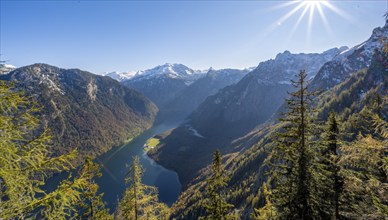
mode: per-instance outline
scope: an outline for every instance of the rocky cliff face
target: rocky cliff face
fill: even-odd
[[[312,88],[327,90],[338,84],[343,81],[353,73],[354,73],[361,69],[370,67],[371,62],[373,53],[376,49],[381,48],[384,44],[388,42],[388,21],[383,27],[379,27],[374,29],[372,34],[370,38],[366,41],[360,44],[342,52],[338,55],[331,61],[325,64],[319,71],[317,75],[314,79],[311,85]]]

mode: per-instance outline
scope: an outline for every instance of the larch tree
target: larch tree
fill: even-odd
[[[278,217],[276,209],[274,206],[274,205],[271,200],[271,197],[272,193],[269,186],[268,186],[271,181],[269,181],[264,183],[263,183],[261,188],[260,189],[259,197],[263,196],[265,201],[265,205],[262,207],[258,209],[255,209],[254,212],[251,217],[252,219],[261,220],[273,220],[278,219]]]
[[[82,199],[79,204],[77,212],[78,212],[76,216],[82,219],[96,220],[101,219],[107,220],[111,219],[113,220],[113,216],[109,214],[109,209],[105,208],[105,204],[102,200],[103,194],[98,194],[99,185],[95,181],[95,177],[101,177],[101,173],[100,170],[99,165],[93,162],[90,157],[87,157],[84,164],[82,168],[79,172],[79,176],[81,176],[87,180],[87,183],[81,192],[81,197]]]
[[[370,133],[365,135],[360,133],[355,141],[341,147],[342,156],[339,163],[346,169],[346,173],[344,181],[344,190],[347,197],[348,208],[344,211],[345,217],[350,218],[379,219],[387,219],[388,217],[388,152],[388,134],[387,130],[388,126],[386,115],[388,107],[388,96],[385,95],[381,103],[376,101],[369,106],[365,106],[363,110],[371,115],[366,119],[372,118],[373,120]]]
[[[222,165],[222,159],[221,154],[219,150],[214,153],[211,174],[207,181],[206,189],[208,197],[205,201],[206,219],[211,219],[220,220],[227,219],[229,211],[233,208],[233,205],[226,202],[224,189],[227,185],[228,180],[229,180],[224,169]]]
[[[36,116],[40,110],[32,99],[27,97],[21,92],[17,91],[9,84],[0,80],[0,219],[7,219],[43,218],[50,219],[63,219],[71,217],[77,212],[76,205],[81,199],[81,191],[87,186],[87,179],[82,177],[69,178],[61,182],[57,188],[51,192],[47,192],[41,188],[47,179],[49,173],[67,171],[73,168],[70,161],[76,157],[76,152],[73,151],[69,154],[51,158],[49,129],[40,125],[39,120]]]
[[[123,198],[119,202],[118,210],[116,215],[118,219],[126,219],[130,220],[149,219],[149,220],[156,219],[169,219],[169,209],[167,205],[158,201],[158,192],[157,188],[153,186],[149,186],[142,183],[142,178],[144,171],[140,163],[139,157],[134,157],[132,164],[129,168],[127,175],[126,181],[129,186],[124,193]]]

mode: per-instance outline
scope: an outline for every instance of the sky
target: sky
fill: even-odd
[[[45,63],[64,68],[77,68],[95,73],[118,71],[132,71],[148,69],[166,63],[181,63],[193,69],[224,68],[244,68],[257,66],[260,62],[273,58],[279,53],[288,50],[294,53],[305,53],[322,52],[333,47],[354,46],[368,39],[375,27],[383,26],[385,22],[383,15],[388,9],[388,0],[342,1],[317,1],[322,3],[312,3],[285,1],[126,1],[38,1],[0,0],[0,59],[18,67],[38,63]]]

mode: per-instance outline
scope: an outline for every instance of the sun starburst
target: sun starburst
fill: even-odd
[[[290,38],[291,38],[300,25],[304,19],[307,19],[307,39],[309,40],[311,33],[313,27],[314,17],[319,16],[327,33],[330,34],[332,33],[327,17],[325,13],[329,11],[333,12],[337,15],[351,22],[351,17],[345,12],[339,8],[334,5],[333,3],[328,0],[296,0],[294,1],[289,1],[278,6],[275,8],[281,8],[293,6],[289,12],[284,15],[276,21],[274,26],[280,26],[292,17],[299,14],[299,16],[296,22],[293,26],[290,33]]]

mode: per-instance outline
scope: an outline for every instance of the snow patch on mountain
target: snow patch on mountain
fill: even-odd
[[[39,84],[43,84],[47,86],[50,90],[55,91],[61,94],[62,95],[64,95],[65,94],[63,90],[52,80],[48,74],[45,74],[43,73],[40,80]]]
[[[165,63],[167,64],[157,66],[157,67],[150,69],[142,71],[138,71],[135,75],[131,80],[136,81],[143,80],[147,80],[155,78],[166,78],[181,79],[186,81],[184,82],[188,85],[195,81],[197,79],[203,76],[203,71],[193,70],[182,64],[175,64]]]
[[[206,138],[202,135],[195,129],[190,125],[187,124],[186,126],[191,133],[192,131],[192,135],[200,138]]]
[[[0,74],[6,74],[10,72],[15,69],[16,69],[16,67],[10,64],[2,63],[0,63]]]
[[[287,50],[282,53],[276,55],[275,59],[271,59],[260,63],[256,69],[251,72],[255,75],[259,83],[267,85],[274,83],[285,84],[289,84],[289,80],[294,79],[300,70],[305,70],[308,75],[308,79],[314,78],[323,64],[331,60],[343,51],[349,49],[346,47],[342,47],[338,48],[333,48],[323,52],[324,53],[304,53],[294,54]]]
[[[313,88],[328,89],[343,81],[344,80],[353,73],[370,66],[374,51],[382,48],[384,44],[388,43],[388,21],[384,27],[379,27],[374,29],[370,38],[366,41],[360,44],[346,50],[337,55],[332,61],[327,63],[322,67],[317,75],[313,81]]]
[[[123,72],[119,72],[115,71],[113,72],[107,72],[102,75],[107,76],[108,76],[120,82],[126,80],[127,80],[135,76],[138,72],[137,71]]]

